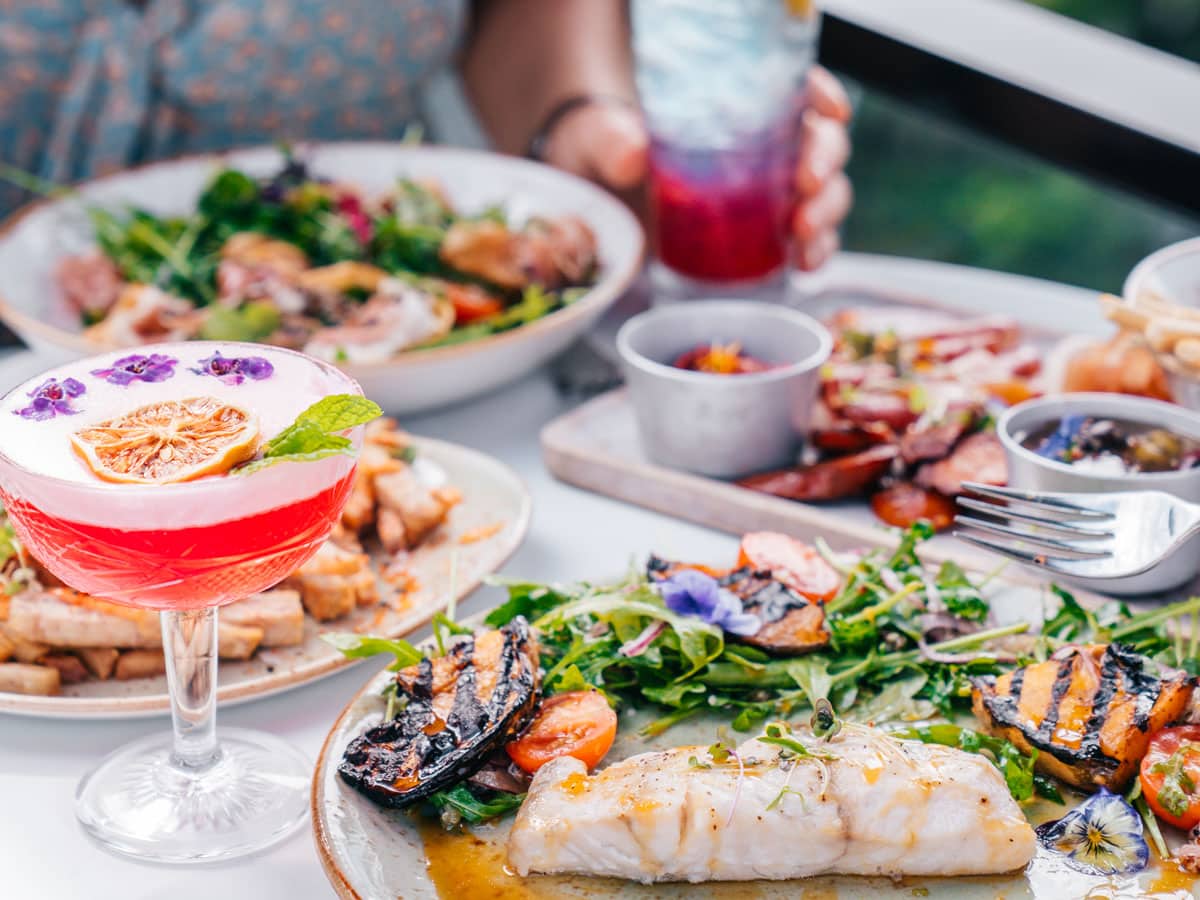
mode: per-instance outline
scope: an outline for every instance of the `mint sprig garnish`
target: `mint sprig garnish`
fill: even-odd
[[[339,454],[353,455],[352,442],[339,432],[367,423],[382,415],[382,409],[375,403],[359,395],[341,394],[325,397],[299,414],[295,421],[266,443],[261,456],[235,470],[236,474],[249,474],[276,463],[313,461]]]

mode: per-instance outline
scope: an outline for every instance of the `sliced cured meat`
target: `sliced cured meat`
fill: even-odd
[[[1006,484],[1008,475],[1006,458],[1000,440],[992,432],[978,432],[963,439],[947,458],[921,466],[916,475],[915,482],[918,486],[934,490],[946,496],[955,496],[961,492],[962,482],[967,481],[1000,486]]]
[[[900,452],[894,444],[882,444],[858,453],[803,467],[789,469],[755,475],[737,482],[743,487],[789,499],[804,501],[824,501],[842,499],[863,494],[878,482],[888,471]]]
[[[908,430],[899,440],[900,457],[909,465],[927,461],[941,459],[948,456],[973,420],[971,413],[963,413],[937,423],[932,423],[926,426],[918,425]]]

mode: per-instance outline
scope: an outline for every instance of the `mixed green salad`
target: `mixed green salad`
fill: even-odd
[[[454,207],[439,183],[400,177],[389,190],[376,194],[315,174],[301,157],[289,152],[280,171],[263,179],[232,167],[216,172],[187,215],[164,216],[136,206],[122,210],[88,207],[98,250],[64,260],[57,273],[61,288],[95,341],[114,346],[190,338],[261,341],[292,347],[335,361],[380,361],[408,349],[459,343],[525,325],[571,303],[594,282],[598,271],[595,238],[588,224],[575,216],[535,217],[515,224],[498,205],[464,213]]]
[[[796,655],[779,657],[750,644],[713,621],[717,615],[680,612],[663,588],[664,568],[652,563],[648,571],[632,571],[620,583],[561,586],[529,582],[507,582],[508,599],[483,620],[490,628],[504,628],[524,618],[537,634],[543,698],[583,691],[600,692],[618,712],[631,709],[654,712],[642,733],[652,737],[702,712],[726,716],[733,731],[759,731],[767,720],[806,718],[827,704],[845,719],[887,727],[899,736],[985,754],[996,764],[1018,801],[1040,796],[1061,802],[1059,787],[1035,767],[1038,751],[1024,752],[1006,739],[970,728],[972,679],[1044,661],[1065,646],[1118,642],[1166,670],[1199,674],[1200,597],[1136,613],[1117,601],[1094,610],[1082,606],[1070,592],[1051,586],[1046,590],[1044,621],[997,624],[988,591],[992,576],[976,579],[952,561],[930,569],[919,559],[918,546],[933,533],[924,523],[909,527],[896,549],[844,556],[818,544],[824,562],[840,574],[840,587],[823,604],[827,645]],[[484,821],[518,806],[521,795],[463,784],[429,797],[425,805],[451,823]],[[405,642],[347,634],[333,640],[350,657],[394,652],[396,671],[442,655],[454,635],[472,631],[439,615],[433,644],[421,650]],[[395,685],[389,683],[386,721],[403,711],[393,703]]]

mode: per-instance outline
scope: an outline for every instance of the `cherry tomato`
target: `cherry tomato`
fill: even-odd
[[[758,570],[770,570],[776,579],[807,598],[822,601],[832,598],[841,587],[841,575],[821,557],[813,547],[787,535],[770,532],[757,532],[744,535],[742,540],[738,560],[738,566],[751,566]]]
[[[1200,823],[1200,725],[1186,725],[1162,729],[1153,736],[1140,766],[1140,779],[1143,793],[1155,814],[1164,821],[1181,829],[1188,830]]]
[[[451,283],[445,287],[445,294],[454,306],[456,325],[466,324],[490,317],[504,311],[502,302],[477,285],[470,285]]]
[[[1038,395],[1037,393],[1027,381],[1016,379],[1008,381],[989,383],[984,386],[986,391],[994,398],[1008,405],[1014,405]]]
[[[920,520],[926,520],[936,532],[946,529],[953,523],[955,511],[954,502],[942,494],[922,488],[909,482],[899,482],[873,495],[871,499],[872,508],[876,516],[884,522],[897,527],[906,528]]]
[[[533,775],[542,765],[556,758],[570,756],[582,761],[590,769],[597,765],[612,746],[617,728],[617,715],[598,691],[582,690],[554,695],[545,699],[530,725],[520,737],[507,745],[506,750],[514,762],[525,771]]]

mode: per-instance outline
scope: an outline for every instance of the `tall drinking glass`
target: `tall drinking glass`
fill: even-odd
[[[780,289],[789,261],[789,222],[794,206],[793,182],[806,75],[815,55],[819,18],[811,0],[633,0],[632,11],[638,88],[650,136],[652,241],[657,258],[652,270],[657,299],[685,299],[704,296],[767,295]]]
[[[269,734],[239,729],[215,730],[217,608],[276,584],[312,555],[330,532],[351,489],[361,428],[350,431],[347,450],[310,461],[281,462],[246,474],[228,472],[176,483],[112,483],[99,477],[75,442],[82,433],[115,448],[131,434],[126,424],[115,437],[102,432],[110,420],[148,409],[140,440],[164,466],[197,445],[182,432],[203,432],[211,441],[258,431],[265,439],[274,436],[317,400],[336,394],[361,395],[356,383],[331,366],[290,351],[250,344],[189,342],[107,354],[61,366],[23,384],[0,399],[0,495],[18,537],[38,560],[70,587],[126,605],[161,611],[162,637],[174,732],[141,740],[115,751],[80,783],[76,797],[77,818],[94,837],[115,850],[146,860],[173,862],[204,861],[241,856],[277,841],[305,819],[310,765],[294,748]],[[218,410],[212,423],[195,425],[210,410]]]

